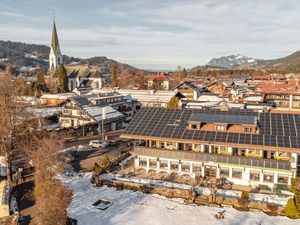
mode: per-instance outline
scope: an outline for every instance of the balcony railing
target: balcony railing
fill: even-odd
[[[148,148],[140,146],[136,146],[134,149],[134,154],[153,157],[169,158],[171,159],[184,160],[204,162],[209,162],[229,164],[234,164],[246,166],[251,166],[255,167],[268,168],[283,170],[290,170],[290,163],[287,161],[281,161],[270,159],[260,159],[252,158],[241,156],[234,156],[218,155],[206,153],[202,153],[189,151],[177,150],[168,150],[156,148]]]

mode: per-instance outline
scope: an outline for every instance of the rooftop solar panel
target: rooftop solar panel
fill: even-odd
[[[254,116],[248,116],[234,115],[212,114],[201,113],[197,113],[190,116],[189,121],[192,121],[204,123],[215,123],[234,124],[241,124],[256,125],[256,117]]]
[[[298,136],[297,124],[300,124],[300,118],[298,115],[288,114],[271,115],[271,113],[261,113],[260,115],[249,112],[253,118],[256,114],[259,120],[259,134],[236,133],[196,130],[188,130],[188,122],[193,115],[198,114],[212,115],[218,118],[227,116],[237,118],[241,116],[245,118],[246,113],[241,111],[232,111],[222,112],[217,110],[179,109],[174,110],[168,109],[142,108],[139,111],[124,131],[125,134],[134,134],[142,136],[146,136],[170,138],[180,139],[193,140],[230,143],[235,144],[244,144],[266,146],[272,146],[288,148],[296,148],[300,147],[300,140]],[[277,126],[273,124],[281,124]]]

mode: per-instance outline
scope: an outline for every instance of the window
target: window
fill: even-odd
[[[205,153],[209,153],[209,145],[205,145],[204,147],[204,151]]]
[[[220,170],[220,176],[227,177],[229,177],[229,168],[223,167],[221,167]]]
[[[284,184],[288,184],[288,175],[280,174],[278,174],[278,183]]]
[[[147,165],[147,159],[145,158],[139,158],[139,166],[144,167],[148,166]]]
[[[245,156],[246,152],[246,149],[240,149],[240,154],[241,156]]]
[[[170,149],[175,149],[175,144],[174,144],[171,142],[166,142],[165,148]]]
[[[173,162],[175,161],[171,162],[171,170],[176,170],[177,172],[178,168],[178,162]]]
[[[264,175],[264,182],[272,182],[270,183],[274,182],[274,174],[272,173],[266,173],[262,174]]]
[[[244,132],[248,133],[252,133],[253,131],[253,129],[251,128],[244,128]]]
[[[150,159],[150,167],[152,168],[156,168],[157,166],[157,160],[155,159]]]
[[[168,169],[168,161],[164,160],[161,160],[160,163],[160,168],[163,169]]]
[[[164,148],[164,144],[166,144],[164,142],[160,142],[160,148]]]
[[[260,172],[258,171],[250,171],[250,180],[253,181],[259,181],[260,179]]]
[[[233,169],[232,172],[232,178],[241,179],[242,179],[242,169]]]
[[[191,124],[191,128],[193,129],[197,129],[197,125],[195,124]]]
[[[217,126],[217,131],[225,131],[225,126]]]
[[[181,165],[182,169],[182,171],[187,172],[191,171],[190,170],[190,164],[188,163],[182,163],[182,167]]]
[[[194,173],[198,173],[201,174],[201,172],[202,166],[198,164],[194,164],[193,167],[193,171]]]

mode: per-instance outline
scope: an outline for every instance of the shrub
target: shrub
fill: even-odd
[[[241,198],[247,200],[249,199],[249,193],[247,191],[243,191],[241,194]]]
[[[95,162],[93,169],[93,173],[97,175],[99,175],[101,169],[99,165]]]
[[[101,168],[105,169],[103,170],[108,170],[110,165],[110,160],[108,155],[106,154],[104,157],[104,158],[101,164]]]
[[[294,219],[298,218],[297,215],[297,209],[294,201],[291,197],[288,201],[288,202],[284,211],[285,216],[286,216],[290,218]]]

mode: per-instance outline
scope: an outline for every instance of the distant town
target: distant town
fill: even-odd
[[[257,60],[240,55],[236,55],[215,59],[206,65],[192,68],[178,68],[173,71],[147,71],[103,57],[82,59],[65,56],[59,41],[59,33],[54,19],[48,60],[43,59],[48,47],[39,47],[41,51],[26,52],[26,44],[15,44],[23,49],[24,55],[12,57],[8,45],[14,46],[13,42],[1,42],[7,48],[0,61],[0,147],[1,153],[0,212],[2,224],[114,224],[113,220],[121,209],[127,207],[133,214],[138,213],[135,208],[156,207],[169,213],[174,212],[181,207],[188,214],[203,209],[212,224],[219,224],[236,215],[241,221],[246,212],[260,215],[261,221],[254,223],[249,220],[246,224],[271,224],[276,215],[279,224],[299,224],[300,213],[300,70],[286,58],[272,61]],[[145,215],[160,214],[153,208],[145,208]],[[152,224],[139,222],[134,223],[121,219],[115,224]],[[169,199],[182,199],[181,203],[177,203]],[[128,201],[123,206],[121,201]]]

